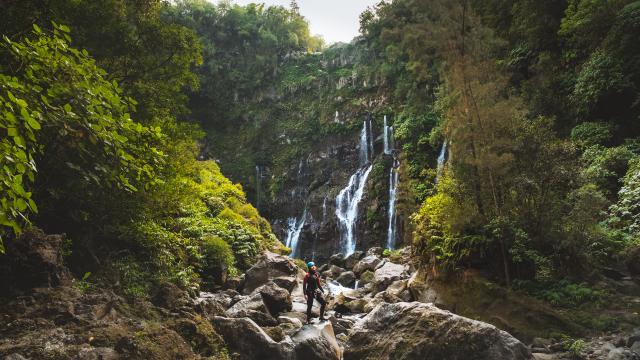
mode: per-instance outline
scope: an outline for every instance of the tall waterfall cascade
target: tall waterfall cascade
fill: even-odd
[[[368,178],[373,166],[370,161],[373,157],[373,139],[371,129],[371,120],[364,121],[362,130],[360,134],[360,167],[350,178],[346,187],[341,190],[336,198],[336,215],[338,219],[339,227],[341,238],[341,250],[347,256],[355,252],[356,246],[356,235],[355,233],[358,214],[358,206],[364,194],[364,189]]]
[[[298,249],[298,245],[301,232],[306,222],[307,212],[305,208],[300,219],[293,217],[288,218],[287,223],[287,231],[285,241],[286,246],[292,249],[290,256],[292,259],[297,255]]]
[[[437,183],[439,179],[442,174],[447,158],[447,140],[445,140],[442,145],[441,150],[437,159],[437,164],[436,183]]]
[[[394,139],[393,138],[393,126],[388,126],[387,121],[387,117],[385,114],[384,119],[384,126],[383,130],[384,132],[383,134],[384,154],[390,155],[392,152]]]
[[[389,193],[388,216],[387,243],[387,249],[395,249],[396,244],[397,232],[397,219],[396,208],[397,188],[399,180],[399,175],[398,170],[395,166],[390,169],[389,180]]]
[[[388,125],[386,114],[384,117],[384,134],[383,138],[384,146],[384,153],[393,157],[393,163],[390,169],[389,174],[388,208],[388,217],[387,240],[386,248],[390,249],[394,249],[396,245],[397,233],[397,220],[396,207],[397,189],[399,181],[398,162],[396,155],[393,151],[393,127]]]

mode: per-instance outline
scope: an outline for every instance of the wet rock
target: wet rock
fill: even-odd
[[[357,275],[359,275],[368,270],[370,271],[374,271],[376,267],[382,261],[379,256],[373,255],[369,255],[360,260],[353,268],[353,272]]]
[[[299,270],[293,261],[289,258],[285,256],[279,255],[269,252],[265,252],[265,255],[253,266],[246,272],[242,292],[244,294],[251,294],[254,290],[272,280],[277,278],[289,280],[289,283],[295,285],[296,278]]]
[[[277,318],[279,324],[291,324],[298,328],[302,327],[303,323],[299,318],[295,317],[285,316],[282,315]]]
[[[339,267],[344,267],[345,262],[345,258],[343,254],[342,253],[339,253],[332,255],[329,259],[328,265],[335,265]]]
[[[512,360],[531,359],[532,357],[527,347],[509,334],[489,324],[462,317],[440,309],[430,304],[401,302],[394,304],[381,303],[366,316],[355,324],[345,348],[344,358],[348,360],[369,359],[467,359],[471,360],[490,359],[508,359]]]
[[[397,264],[391,262],[387,262],[381,267],[375,270],[373,283],[375,288],[379,291],[383,291],[392,283],[408,276],[403,265]]]
[[[336,279],[337,282],[346,287],[350,287],[354,285],[356,279],[355,274],[351,271],[346,271],[343,273],[339,275]]]
[[[325,322],[318,324],[306,325],[302,327],[300,331],[291,338],[295,345],[295,358],[302,360],[330,360],[334,359],[337,360],[341,358],[341,350],[336,339],[331,322]]]

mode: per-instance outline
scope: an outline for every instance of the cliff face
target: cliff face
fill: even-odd
[[[393,117],[393,107],[387,103],[389,89],[370,68],[366,46],[355,43],[333,47],[322,53],[291,56],[279,68],[279,81],[261,90],[251,99],[238,99],[237,107],[244,109],[238,120],[238,126],[231,129],[216,129],[216,133],[209,137],[209,155],[218,159],[224,172],[243,185],[251,201],[271,223],[275,232],[282,242],[293,248],[295,257],[306,259],[324,259],[337,252],[349,252],[374,246],[387,247],[390,217],[395,228],[404,222],[406,213],[390,214],[389,183],[393,176],[392,166],[399,166],[400,153],[396,151],[392,156],[391,124]],[[396,243],[401,243],[402,229],[396,229]],[[385,116],[390,120],[385,132]],[[337,214],[339,199],[341,206]]]
[[[355,248],[360,250],[375,246],[386,247],[387,240],[389,200],[389,175],[393,162],[393,157],[382,153],[382,138],[378,136],[373,145],[375,156],[370,160],[361,164],[360,155],[360,143],[347,138],[330,140],[303,160],[289,168],[287,172],[279,175],[288,180],[283,191],[275,196],[269,208],[264,210],[265,215],[271,222],[275,233],[285,242],[293,236],[299,236],[294,256],[306,259],[324,259],[337,252],[347,252],[348,231],[352,231]],[[362,193],[361,200],[356,204],[359,189]],[[349,216],[356,216],[352,225]],[[345,226],[353,226],[352,230],[347,230]],[[362,179],[368,169],[368,177]],[[337,211],[340,203],[342,211]]]

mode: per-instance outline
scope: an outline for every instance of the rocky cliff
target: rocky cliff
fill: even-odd
[[[347,232],[353,233],[353,242],[357,249],[388,245],[391,222],[393,243],[401,244],[410,211],[395,211],[395,203],[404,201],[403,196],[395,198],[397,183],[402,189],[402,154],[393,143],[393,119],[394,109],[389,100],[389,86],[380,80],[370,66],[366,47],[356,41],[352,44],[335,46],[319,54],[302,54],[289,57],[280,68],[281,80],[256,94],[254,98],[238,100],[245,112],[239,121],[240,129],[216,130],[214,143],[209,144],[208,153],[218,159],[224,171],[233,179],[242,183],[252,202],[271,223],[275,232],[284,244],[295,245],[293,256],[306,259],[326,259],[333,253],[346,250]],[[364,171],[371,167],[366,179],[353,178],[354,174]],[[360,200],[352,204],[347,197],[353,198],[357,190],[361,190]],[[339,194],[344,190],[342,208],[338,209]],[[356,182],[363,180],[359,185],[346,190],[352,180]],[[351,210],[348,221],[343,220]]]

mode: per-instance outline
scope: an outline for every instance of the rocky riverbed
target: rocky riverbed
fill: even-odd
[[[381,248],[373,248],[365,253],[358,251],[347,258],[337,254],[320,267],[329,304],[328,321],[306,324],[306,304],[301,290],[304,273],[290,258],[267,252],[241,278],[231,279],[222,288],[192,296],[172,285],[161,287],[150,301],[128,301],[108,290],[82,288],[65,281],[53,287],[41,287],[8,300],[0,310],[0,359],[220,359],[533,359],[567,359],[579,356],[589,359],[640,359],[640,331],[624,334],[599,336],[579,343],[537,338],[528,345],[490,324],[460,316],[431,303],[414,301],[428,297],[406,252],[392,259],[383,257]]]

